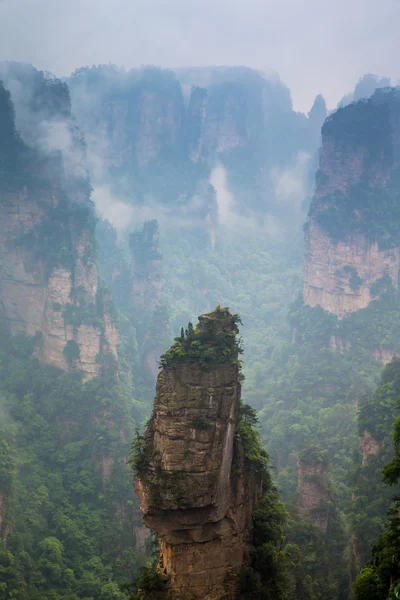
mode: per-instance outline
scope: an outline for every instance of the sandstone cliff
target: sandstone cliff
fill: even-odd
[[[46,241],[37,237],[46,216],[46,207],[34,200],[27,187],[20,193],[0,193],[0,322],[13,334],[23,331],[30,335],[42,334],[38,353],[43,362],[67,369],[73,366],[83,371],[85,378],[97,375],[100,367],[98,356],[111,350],[116,356],[116,346],[119,340],[116,327],[107,313],[96,314],[100,293],[96,265],[91,261],[86,262],[85,254],[93,242],[88,240],[85,231],[73,241],[74,256],[70,265],[55,264],[49,273],[46,257],[35,254],[36,247],[26,242],[35,238],[40,245]],[[66,348],[73,341],[76,345],[76,355],[69,358]],[[58,199],[48,198],[52,204]]]
[[[4,105],[0,115],[2,129],[8,138],[0,140],[0,162],[3,166],[1,144],[15,149],[7,169],[0,172],[0,324],[13,334],[23,331],[32,336],[40,333],[41,337],[38,354],[42,361],[64,369],[77,368],[82,370],[86,379],[99,373],[102,355],[111,352],[115,355],[118,336],[98,281],[97,269],[94,258],[94,216],[88,190],[88,183],[81,170],[69,158],[64,159],[60,152],[45,152],[37,148],[30,148],[23,143],[15,129],[13,111],[9,95],[2,87],[0,98]]]
[[[137,458],[135,488],[140,498],[145,524],[156,532],[160,542],[162,567],[168,582],[164,597],[182,600],[201,600],[238,597],[237,577],[243,566],[250,562],[251,527],[253,507],[262,493],[262,474],[246,466],[244,445],[237,432],[240,404],[240,385],[235,336],[238,330],[235,321],[225,308],[201,317],[195,331],[189,327],[186,337],[181,337],[164,356],[162,369],[158,377],[153,414],[144,437],[143,445]]]
[[[351,313],[368,306],[370,302],[378,296],[374,291],[373,284],[389,274],[394,287],[398,289],[398,276],[400,265],[400,247],[381,249],[378,242],[369,240],[364,234],[354,234],[343,240],[335,240],[311,218],[305,234],[304,269],[304,302],[311,307],[321,306],[325,310],[341,318]]]
[[[376,92],[373,97],[341,109],[327,119],[322,130],[322,144],[314,198],[312,202],[305,233],[304,288],[303,294],[305,303],[312,307],[319,306],[340,318],[365,307],[380,294],[375,284],[384,277],[389,277],[394,288],[398,288],[398,276],[400,264],[400,238],[397,224],[400,207],[397,199],[398,173],[400,162],[400,95],[397,90],[385,89]]]

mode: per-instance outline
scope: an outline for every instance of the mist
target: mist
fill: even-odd
[[[291,89],[296,109],[306,112],[317,94],[322,92],[332,109],[363,73],[373,72],[379,75],[391,75],[396,83],[400,77],[400,67],[397,60],[398,26],[400,19],[400,3],[396,0],[386,0],[380,3],[373,0],[338,0],[334,3],[321,0],[246,1],[208,0],[172,0],[168,4],[161,0],[131,2],[122,0],[111,3],[106,0],[59,0],[3,0],[0,4],[0,56],[5,60],[31,61],[42,69],[66,76],[79,66],[111,62],[129,68],[147,63],[168,67],[214,65],[247,65],[269,73],[278,72]]]

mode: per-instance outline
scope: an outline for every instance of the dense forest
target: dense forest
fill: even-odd
[[[133,438],[138,440],[151,412],[159,366],[177,366],[189,356],[203,367],[228,360],[231,340],[223,339],[207,354],[187,324],[221,303],[242,319],[241,334],[244,415],[240,423],[241,433],[263,458],[265,496],[254,515],[256,569],[243,573],[243,597],[290,600],[397,598],[399,586],[397,532],[398,433],[399,363],[399,303],[398,280],[388,268],[369,287],[372,299],[368,306],[340,317],[319,306],[310,307],[302,294],[303,235],[314,221],[335,244],[361,234],[383,252],[398,252],[399,179],[395,143],[399,90],[385,89],[362,101],[388,82],[366,76],[328,119],[325,100],[319,95],[308,115],[293,111],[289,90],[283,83],[246,68],[164,70],[152,67],[127,72],[112,65],[78,69],[66,82],[18,63],[0,63],[0,200],[3,222],[14,200],[20,209],[28,197],[27,219],[10,240],[7,226],[0,235],[0,599],[10,600],[123,600],[153,581],[152,541],[142,523],[128,458]],[[362,178],[349,189],[326,195],[323,210],[313,194],[315,172],[317,186],[327,185],[317,159],[322,134],[350,153],[362,146],[375,179]],[[46,298],[42,332],[29,324],[14,329],[15,314],[6,310],[12,269]],[[356,294],[365,283],[357,269],[346,266],[340,275]],[[58,326],[63,332],[59,363],[55,362],[52,341]],[[376,183],[383,171],[391,174],[385,189]],[[262,577],[267,569],[277,570],[269,582]],[[68,278],[68,293],[56,298]]]

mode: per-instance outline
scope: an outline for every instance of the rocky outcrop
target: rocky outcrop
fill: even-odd
[[[243,446],[235,431],[239,416],[240,388],[235,337],[237,326],[227,310],[222,309],[199,318],[199,324],[195,331],[188,329],[187,338],[182,337],[163,357],[163,367],[158,377],[153,414],[144,437],[144,444],[138,461],[135,488],[140,499],[145,524],[157,533],[160,544],[162,568],[169,579],[165,597],[183,600],[209,600],[222,597],[237,598],[235,576],[250,559],[251,523],[253,506],[261,493],[261,477],[246,468]],[[227,360],[216,360],[218,345],[223,338],[230,343],[225,347]],[[199,343],[204,348],[197,351]]]
[[[329,512],[327,506],[329,499],[328,484],[327,465],[325,461],[315,457],[311,455],[298,457],[297,462],[298,485],[297,492],[297,511],[300,516],[309,520],[320,529],[321,533],[327,533],[329,518]]]
[[[340,318],[368,306],[380,293],[376,283],[385,278],[389,278],[393,287],[397,290],[400,264],[400,238],[393,222],[397,220],[398,204],[396,197],[397,175],[400,163],[400,95],[397,90],[378,90],[372,98],[340,109],[326,121],[322,129],[322,145],[314,195],[305,232],[304,279],[303,297],[306,304],[312,307],[319,306]]]

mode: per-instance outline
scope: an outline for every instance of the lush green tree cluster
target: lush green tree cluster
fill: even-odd
[[[239,331],[236,323],[241,323],[239,315],[230,315],[228,309],[217,306],[216,310],[212,313],[199,317],[199,324],[194,328],[191,322],[185,331],[182,327],[180,337],[175,338],[174,344],[161,357],[161,366],[165,368],[175,368],[184,363],[195,361],[202,369],[217,364],[227,363],[239,365],[238,357],[243,351],[240,344],[236,339]]]
[[[400,554],[399,535],[400,519],[399,515],[400,507],[400,500],[397,493],[400,476],[400,419],[398,415],[400,389],[399,385],[400,369],[400,360],[395,360],[385,369],[382,380],[382,384],[374,398],[374,403],[365,408],[368,414],[372,408],[374,412],[375,430],[377,437],[381,442],[381,461],[391,453],[383,444],[388,441],[387,419],[393,418],[394,408],[397,408],[393,432],[394,447],[389,445],[392,452],[391,460],[383,467],[383,478],[385,483],[391,486],[391,492],[396,491],[395,498],[388,512],[388,516],[384,530],[380,534],[377,541],[373,546],[372,557],[366,566],[361,571],[356,580],[354,589],[356,600],[394,600],[400,596]],[[382,505],[387,504],[388,494],[381,486],[380,497],[376,495],[375,504],[380,500]],[[381,511],[375,506],[375,519],[381,517]],[[374,522],[374,516],[370,514],[368,518]],[[382,522],[377,532],[382,529]]]
[[[32,351],[41,338],[33,339],[20,335],[12,339],[3,332],[0,338],[0,474],[2,537],[0,544],[0,598],[7,600],[76,600],[81,599],[123,600],[120,585],[132,580],[140,565],[141,550],[135,550],[134,526],[140,523],[139,509],[133,493],[130,471],[125,464],[136,417],[140,419],[140,408],[134,404],[129,377],[123,373],[118,376],[105,371],[98,377],[82,385],[79,373],[64,373],[56,368],[40,366]]]
[[[254,474],[262,477],[262,493],[253,510],[252,517],[252,533],[251,564],[244,568],[240,576],[240,598],[252,598],[260,600],[285,599],[290,588],[290,584],[288,575],[291,564],[288,553],[284,547],[283,527],[287,517],[287,513],[280,499],[269,469],[269,457],[262,445],[260,435],[257,429],[258,420],[255,410],[248,405],[241,405],[236,431],[237,442],[243,445],[245,458],[246,472],[251,479]]]

